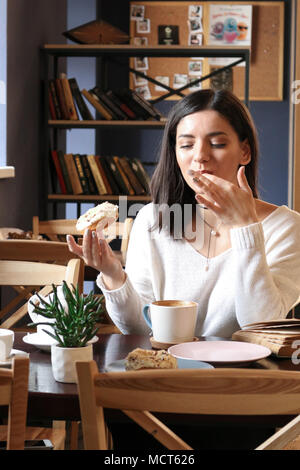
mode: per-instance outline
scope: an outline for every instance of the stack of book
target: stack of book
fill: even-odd
[[[150,178],[143,164],[139,159],[115,156],[106,156],[78,154],[67,154],[59,150],[51,150],[50,166],[52,178],[52,185],[55,193],[57,189],[56,181],[58,181],[61,194],[80,195],[146,195],[150,195]]]
[[[108,90],[104,91],[98,85],[89,90],[83,89],[80,91],[76,78],[68,78],[62,74],[61,78],[49,80],[49,109],[51,120],[94,120],[87,103],[89,103],[96,111],[101,120],[109,120],[107,121],[119,120],[123,121],[130,120],[141,120],[146,121],[153,120],[164,121],[166,120],[162,113],[152,104],[134,90],[128,89],[123,89],[116,91]]]
[[[280,319],[271,321],[259,322],[247,325],[243,329],[236,332],[232,335],[232,339],[238,341],[243,341],[262,345],[268,347],[272,352],[274,354],[279,357],[290,357],[300,349],[300,319],[293,318],[291,319]]]

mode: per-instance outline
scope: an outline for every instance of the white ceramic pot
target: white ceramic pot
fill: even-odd
[[[59,382],[68,383],[77,383],[77,376],[75,364],[76,361],[88,361],[93,359],[93,348],[92,344],[88,344],[88,345],[84,347],[72,348],[65,348],[55,344],[51,346],[51,357],[52,369],[55,380]]]

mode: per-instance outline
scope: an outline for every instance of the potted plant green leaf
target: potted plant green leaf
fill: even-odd
[[[39,300],[39,305],[30,301],[34,308],[33,312],[46,318],[49,321],[34,323],[30,325],[44,325],[47,327],[43,331],[52,337],[56,341],[51,346],[51,360],[54,377],[58,382],[76,383],[77,379],[75,367],[75,361],[80,360],[89,360],[93,359],[92,341],[99,329],[98,323],[104,314],[103,296],[96,296],[92,293],[85,295],[79,293],[78,287],[74,287],[70,288],[64,280],[60,295],[58,295],[58,288],[53,284],[53,293],[47,299],[35,294]]]

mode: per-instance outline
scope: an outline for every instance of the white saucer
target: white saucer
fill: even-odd
[[[44,351],[49,352],[51,351],[51,345],[53,344],[57,344],[57,341],[49,336],[50,335],[42,335],[39,333],[26,333],[28,334],[23,337],[23,341],[28,344],[32,345]],[[99,338],[95,336],[87,343],[90,344],[96,342]]]
[[[12,361],[15,356],[20,355],[28,355],[28,353],[20,350],[12,349],[11,352],[10,356],[3,361],[0,361],[0,367],[9,366],[12,364]]]

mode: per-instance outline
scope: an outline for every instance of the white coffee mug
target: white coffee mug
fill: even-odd
[[[0,328],[0,361],[4,361],[10,357],[12,349],[14,340],[14,333],[12,330]]]
[[[159,301],[155,301],[150,304],[145,305],[143,309],[143,315],[146,322],[153,332],[153,339],[158,342],[167,343],[178,343],[192,341],[195,335],[195,329],[196,325],[198,304],[192,301],[172,300],[161,300]]]

